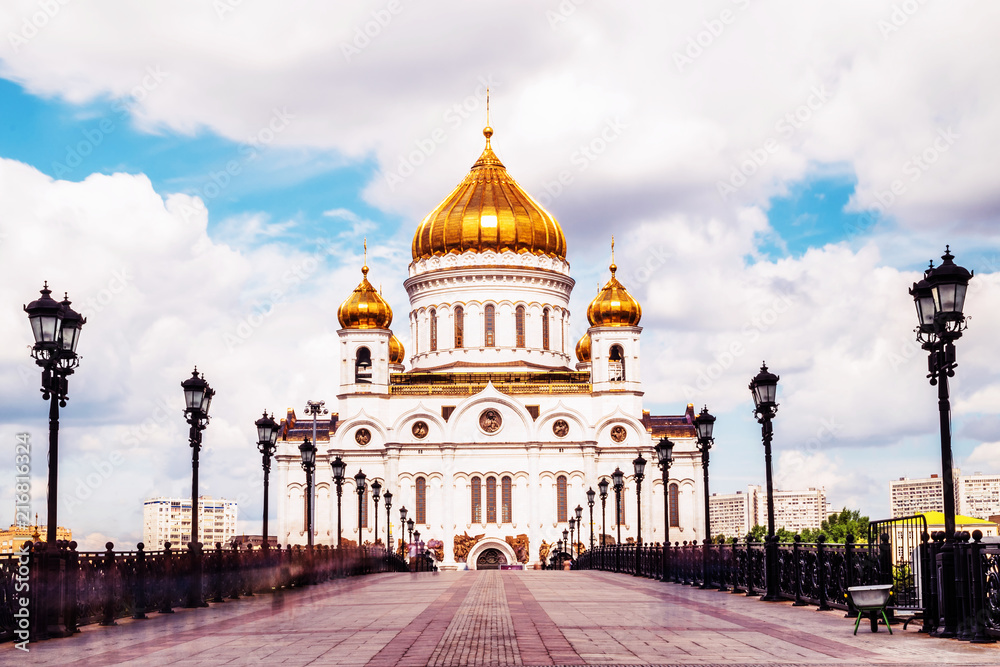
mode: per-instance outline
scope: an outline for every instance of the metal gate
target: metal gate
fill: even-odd
[[[902,517],[869,522],[868,540],[870,555],[874,562],[880,563],[880,569],[886,567],[879,552],[880,537],[884,534],[888,534],[890,547],[889,562],[895,594],[895,601],[892,605],[895,609],[919,610],[924,608],[920,584],[922,571],[920,552],[922,535],[927,532],[926,518],[922,515]]]

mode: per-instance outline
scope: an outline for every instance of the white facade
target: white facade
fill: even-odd
[[[621,540],[636,538],[639,528],[632,461],[640,452],[649,461],[641,487],[641,540],[655,543],[664,540],[664,490],[652,447],[663,436],[676,442],[668,487],[675,487],[676,515],[670,540],[703,540],[701,461],[696,447],[692,405],[677,416],[652,416],[643,409],[637,303],[624,315],[616,311],[623,289],[614,292],[596,326],[589,327],[594,360],[574,359],[575,340],[569,340],[569,300],[574,284],[564,250],[537,249],[542,239],[559,238],[541,222],[551,217],[512,182],[488,147],[461,187],[479,188],[471,199],[479,208],[470,214],[470,196],[462,196],[460,215],[474,215],[472,232],[494,239],[467,250],[417,254],[417,241],[405,286],[410,301],[407,319],[414,349],[408,350],[407,369],[389,364],[390,314],[374,328],[350,328],[341,317],[340,344],[318,367],[340,366],[337,374],[317,371],[309,398],[337,398],[330,419],[317,422],[315,542],[329,545],[337,542],[337,501],[330,463],[339,454],[347,464],[341,509],[343,539],[357,544],[359,508],[353,480],[359,469],[393,493],[391,518],[394,547],[402,536],[398,510],[405,506],[423,541],[443,542],[442,567],[475,568],[477,555],[494,548],[510,563],[517,557],[510,543],[527,544],[527,565],[539,564],[541,543],[556,544],[578,504],[584,508],[580,543],[589,545],[591,527],[585,492],[619,467],[626,473]],[[278,501],[278,543],[305,544],[304,476],[297,447],[314,425],[289,411],[277,452],[275,470]],[[361,542],[375,541],[372,497],[366,494]],[[515,251],[486,247],[526,235],[535,234],[532,248]],[[616,538],[614,494],[607,499],[606,534]],[[476,176],[479,165],[491,170],[488,187],[508,189],[503,197],[493,195]],[[594,540],[599,543],[602,522],[600,498],[594,506]],[[386,540],[386,512],[378,504],[379,541]],[[376,321],[355,309],[351,322]],[[372,362],[359,376],[359,353]],[[436,244],[438,236],[427,234],[420,243]],[[505,201],[515,200],[520,208],[502,210]],[[456,244],[470,234],[467,226]]]
[[[943,480],[936,474],[932,474],[930,478],[918,479],[912,479],[902,478],[890,481],[890,516],[895,517],[911,516],[925,512],[944,512]],[[955,505],[956,513],[962,508],[960,495],[962,487],[960,472],[956,468],[953,472]]]
[[[169,541],[174,549],[186,548],[191,539],[191,498],[168,498],[160,497],[144,500],[143,517],[143,542],[147,550],[159,550],[164,548],[164,543]],[[238,505],[236,501],[200,496],[198,502],[198,541],[212,548],[218,541],[225,545],[237,534]]]
[[[973,475],[960,477],[960,514],[978,519],[989,520],[995,516],[1000,515],[1000,475],[984,475],[979,472]]]
[[[767,493],[760,485],[749,485],[746,491],[740,491],[733,494],[714,494],[709,498],[712,535],[743,538],[755,525],[767,526]],[[818,529],[830,513],[824,489],[811,488],[806,490],[775,490],[774,495],[775,529],[783,528],[797,534],[806,529]]]

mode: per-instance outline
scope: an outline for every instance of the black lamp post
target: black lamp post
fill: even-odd
[[[617,530],[617,544],[621,545],[621,524],[623,519],[622,515],[621,494],[624,487],[624,474],[617,466],[615,470],[612,474],[612,485],[615,495],[616,508],[615,510]]]
[[[594,548],[594,528],[593,513],[596,493],[591,486],[586,493],[589,510],[590,528],[590,536],[589,547],[592,552]]]
[[[333,478],[335,484],[337,497],[337,546],[339,549],[342,545],[342,525],[341,521],[342,513],[342,492],[346,469],[346,464],[338,454],[331,463]]]
[[[187,607],[206,606],[202,594],[202,587],[200,545],[198,541],[198,485],[199,455],[202,444],[202,432],[208,424],[210,404],[215,393],[204,379],[203,375],[199,377],[196,366],[191,377],[181,383],[185,398],[185,412],[187,422],[190,426],[189,433],[189,443],[192,449],[192,504],[190,548],[194,559],[195,574],[192,576]]]
[[[669,564],[670,542],[669,530],[670,526],[669,489],[669,469],[672,462],[674,443],[665,437],[660,439],[655,449],[658,464],[661,469],[662,475],[664,502],[664,541],[662,559],[662,581],[669,581]]]
[[[416,530],[413,534],[415,542],[414,543],[416,547],[417,551],[417,557],[421,556],[423,553],[423,546],[420,540],[420,531]]]
[[[364,473],[360,470],[354,477],[356,484],[356,490],[358,497],[358,534],[359,532],[358,546],[361,547],[363,543],[362,522],[362,515],[364,503],[364,495],[367,488],[366,477]]]
[[[562,543],[565,551],[569,551],[568,550],[570,543],[570,536],[568,530],[564,529],[562,532]],[[572,558],[572,554],[570,554],[571,560]]]
[[[23,307],[28,316],[34,339],[31,355],[42,369],[42,400],[49,400],[49,433],[46,543],[54,545],[57,539],[58,440],[59,420],[59,407],[65,407],[68,396],[68,377],[80,363],[76,349],[82,327],[87,320],[71,308],[68,296],[60,303],[50,297],[51,292],[45,281],[40,298]]]
[[[404,542],[403,547],[403,555],[404,559],[408,558],[408,542],[406,541],[407,535],[407,510],[404,505],[399,511],[400,521],[401,538]],[[412,525],[409,525],[410,531],[412,534]]]
[[[608,497],[608,492],[609,482],[607,478],[601,478],[598,483],[599,491],[599,497],[601,501],[602,508],[601,512],[602,516],[602,525],[600,542],[601,546],[605,546],[606,526],[606,501]]]
[[[379,537],[377,521],[378,523],[378,506],[381,495],[381,484],[377,478],[372,481],[371,486],[372,496],[374,504],[374,515],[373,538],[373,544],[378,542]]]
[[[761,599],[767,601],[778,601],[777,539],[775,535],[771,444],[773,435],[772,420],[777,413],[776,388],[780,377],[767,370],[766,364],[762,364],[761,370],[752,380],[749,387],[755,403],[755,415],[762,428],[762,436],[765,452],[767,496],[768,530],[767,542],[765,546],[765,565],[766,593]]]
[[[383,493],[386,515],[386,529],[387,533],[386,546],[386,551],[387,555],[392,553],[391,546],[391,520],[390,513],[393,494],[387,490],[384,494]]]
[[[644,470],[647,462],[642,456],[641,452],[633,462],[636,487],[637,513],[637,532],[636,543],[635,566],[635,576],[641,576],[641,548],[642,544],[641,525],[641,484],[644,478]]]
[[[574,544],[578,557],[580,554],[579,546],[582,539],[582,530],[581,526],[583,509],[579,504],[575,509],[575,514],[577,531],[576,540]]]
[[[415,522],[413,518],[409,518],[406,523],[409,535],[409,540],[407,544],[407,548],[412,541],[413,543],[414,527]],[[419,535],[419,531],[417,534]]]
[[[941,447],[945,540],[938,565],[938,575],[944,594],[941,602],[940,619],[935,636],[954,637],[958,629],[958,611],[954,601],[955,573],[955,521],[954,488],[951,438],[949,378],[954,376],[957,365],[955,343],[967,326],[967,318],[963,313],[968,284],[974,273],[954,263],[950,248],[946,246],[941,265],[935,268],[932,264],[925,272],[924,279],[914,284],[909,292],[913,297],[918,317],[917,339],[928,353],[928,376],[931,386],[938,386],[939,423]]]
[[[301,464],[306,474],[306,501],[305,505],[306,511],[307,545],[311,549],[314,543],[313,532],[313,506],[316,447],[307,436],[299,447],[301,458]]]
[[[273,415],[269,417],[265,411],[262,417],[255,422],[258,435],[258,449],[262,455],[262,464],[264,475],[263,516],[262,526],[263,542],[262,548],[266,551],[269,547],[268,526],[269,473],[271,468],[271,459],[275,451],[277,438],[280,430],[279,425],[273,420]]]
[[[694,425],[696,429],[698,446],[701,453],[703,467],[704,489],[705,540],[703,554],[703,574],[701,588],[709,588],[708,565],[709,556],[708,552],[712,539],[710,519],[709,482],[709,452],[714,441],[713,435],[714,425],[716,418],[708,412],[706,404],[700,413],[694,420]]]

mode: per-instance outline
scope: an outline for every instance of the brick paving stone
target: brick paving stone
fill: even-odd
[[[297,665],[324,666],[511,665],[705,665],[885,665],[1000,665],[1000,645],[974,645],[956,640],[934,639],[897,625],[895,634],[867,632],[867,625],[853,637],[853,622],[840,611],[819,612],[813,607],[792,608],[790,603],[764,603],[752,598],[603,572],[463,572],[383,574],[331,582],[275,595],[263,595],[195,610],[179,609],[172,615],[151,614],[147,621],[120,620],[117,627],[84,626],[78,636],[32,644],[27,655],[8,643],[0,646],[0,664],[53,665]]]

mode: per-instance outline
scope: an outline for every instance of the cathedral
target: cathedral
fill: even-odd
[[[616,277],[613,248],[609,279],[586,309],[590,327],[579,341],[569,340],[570,296],[575,283],[566,260],[567,240],[557,220],[518,185],[491,148],[492,127],[485,127],[486,147],[464,179],[415,229],[405,288],[410,302],[407,321],[412,345],[409,356],[392,330],[393,310],[369,281],[367,261],[361,268],[361,281],[338,309],[338,344],[327,363],[338,367],[339,387],[329,414],[298,417],[291,409],[283,421],[276,459],[279,544],[306,544],[305,477],[298,448],[306,437],[316,444],[314,541],[318,544],[337,544],[337,499],[331,464],[338,456],[345,462],[342,508],[342,543],[385,542],[390,529],[394,548],[411,537],[398,512],[402,507],[441,569],[474,569],[507,564],[540,565],[581,506],[584,515],[576,541],[586,549],[593,528],[594,543],[635,540],[640,523],[643,543],[664,541],[664,494],[668,496],[671,541],[703,540],[703,485],[691,405],[679,416],[656,416],[644,410],[640,368],[641,306]],[[586,493],[619,467],[626,475],[617,525],[614,490],[609,490],[604,517],[598,496],[591,523]],[[676,444],[666,489],[652,447],[665,435]],[[641,518],[637,514],[633,460],[640,453],[649,461],[641,487]],[[388,528],[385,507],[370,492],[374,479],[393,495]],[[354,477],[360,469],[368,479],[359,501]]]

